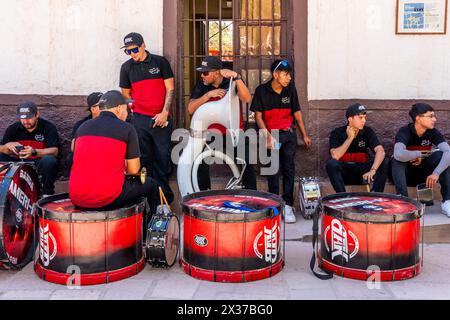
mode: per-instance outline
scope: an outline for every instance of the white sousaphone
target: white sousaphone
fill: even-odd
[[[238,144],[240,119],[239,100],[236,90],[236,83],[230,78],[230,85],[227,93],[222,99],[210,102],[204,104],[196,110],[191,120],[190,130],[190,134],[187,145],[183,150],[178,163],[177,176],[179,191],[183,197],[191,193],[200,191],[197,177],[198,167],[202,160],[211,157],[215,157],[224,161],[231,169],[233,176],[227,185],[226,189],[238,188],[246,165],[245,161],[241,159],[237,159],[239,163],[244,166],[241,173],[233,159],[226,154],[220,151],[211,149],[207,147],[205,151],[206,139],[205,133],[210,125],[215,124],[220,124],[227,128],[232,138],[232,144],[235,148]]]

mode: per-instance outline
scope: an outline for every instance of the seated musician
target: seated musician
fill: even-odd
[[[84,210],[112,210],[122,208],[135,203],[142,197],[146,197],[150,206],[150,212],[155,212],[158,197],[157,184],[153,179],[147,178],[144,184],[136,179],[126,179],[126,175],[137,175],[141,170],[140,157],[140,152],[137,133],[133,126],[125,121],[128,115],[128,102],[119,91],[114,90],[104,93],[99,102],[100,114],[97,118],[89,120],[82,124],[75,134],[73,165],[69,181],[69,196],[74,205]]]
[[[6,130],[0,145],[0,162],[16,162],[20,161],[33,162],[37,169],[38,174],[41,178],[41,182],[43,186],[43,197],[55,194],[55,182],[57,178],[58,170],[58,163],[57,158],[59,150],[60,141],[56,127],[50,122],[40,117],[40,114],[36,105],[30,101],[20,103],[17,109],[17,114],[19,121],[9,126]]]
[[[328,160],[326,167],[327,172],[335,192],[346,192],[345,184],[355,184],[360,185],[366,183],[374,183],[370,191],[380,192],[384,192],[388,166],[388,162],[385,158],[385,152],[383,147],[380,143],[373,129],[366,125],[367,110],[363,105],[356,103],[348,107],[346,111],[347,125],[334,129],[330,135],[330,152],[332,159]],[[368,149],[375,153],[374,159],[370,161]]]
[[[404,196],[408,196],[407,186],[416,186],[421,183],[426,183],[427,187],[432,188],[439,181],[441,188],[441,192],[443,201],[442,206],[442,212],[450,218],[450,147],[441,133],[435,128],[436,116],[432,107],[425,103],[418,103],[413,105],[409,113],[413,122],[401,128],[398,132],[395,139],[394,154],[394,158],[392,161],[392,174],[397,193]],[[437,147],[440,151],[432,152],[433,145]]]

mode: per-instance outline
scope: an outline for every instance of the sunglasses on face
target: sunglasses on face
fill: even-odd
[[[286,68],[289,64],[286,60],[281,60],[283,61],[280,61],[276,67],[273,72],[275,72],[280,66],[281,65]]]
[[[215,71],[216,70],[212,70],[210,71],[206,71],[202,72],[203,77],[204,76],[208,76],[210,73]]]
[[[130,55],[133,53],[136,54],[139,52],[139,47],[137,47],[130,49],[126,49],[124,50],[125,54]]]

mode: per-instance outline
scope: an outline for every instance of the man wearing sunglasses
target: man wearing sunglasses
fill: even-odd
[[[413,105],[409,113],[413,122],[401,128],[398,132],[395,139],[394,154],[392,161],[392,174],[397,194],[408,196],[407,186],[416,186],[424,182],[428,188],[433,188],[439,180],[441,188],[442,202],[442,212],[450,218],[450,147],[441,133],[435,128],[436,120],[436,116],[433,109],[429,104],[423,103],[418,103]],[[433,146],[437,147],[440,150],[433,152]]]
[[[197,83],[192,93],[188,106],[188,110],[191,115],[200,107],[207,102],[219,100],[225,96],[230,84],[230,78],[233,78],[236,83],[236,88],[240,101],[244,103],[251,103],[251,93],[237,72],[224,68],[221,60],[214,56],[208,56],[203,60],[201,65],[196,70],[201,73],[201,78]],[[249,189],[256,190],[256,177],[253,165],[249,163],[249,149],[247,139],[245,139],[245,160],[247,164],[242,179],[244,188]],[[211,188],[209,169],[208,164],[202,163],[198,169],[198,179],[200,190],[206,190]],[[218,124],[213,124],[208,129],[220,134],[224,137],[223,142],[224,152],[226,145],[225,140],[226,128]],[[240,126],[241,130],[243,130],[242,114],[241,113]],[[233,150],[235,156],[238,150]]]
[[[141,160],[151,176],[161,185],[169,203],[173,201],[174,196],[168,182],[172,167],[170,155],[172,126],[172,121],[170,117],[170,110],[174,96],[174,76],[170,65],[166,58],[153,54],[146,50],[146,46],[141,34],[132,32],[124,37],[124,53],[131,58],[122,65],[120,73],[120,87],[125,98],[134,100],[131,122],[137,130],[142,156]]]
[[[293,210],[294,195],[295,161],[295,156],[297,145],[297,138],[294,125],[294,120],[303,137],[305,145],[309,148],[312,144],[311,140],[308,135],[303,121],[297,91],[292,81],[292,68],[288,61],[284,60],[275,60],[271,67],[272,79],[266,83],[262,84],[256,88],[251,107],[251,111],[255,112],[255,116],[257,124],[261,133],[266,136],[268,149],[273,149],[281,144],[279,148],[279,162],[281,167],[277,174],[268,176],[268,182],[269,192],[279,195],[279,171],[282,171],[283,181],[283,198],[286,203],[285,210],[285,219],[286,223],[295,223],[296,219]],[[273,131],[279,131],[279,141],[275,141],[272,135]]]
[[[80,126],[88,120],[97,118],[100,114],[99,104],[98,103],[103,93],[99,92],[92,92],[87,98],[88,112],[89,110],[90,114],[84,118],[78,121],[74,126],[72,130],[71,137],[71,150],[67,156],[65,162],[68,174],[70,177],[70,173],[73,162],[73,155],[75,136],[76,132]]]

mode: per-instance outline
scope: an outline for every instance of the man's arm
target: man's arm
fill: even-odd
[[[237,89],[237,92],[240,100],[244,103],[250,103],[252,98],[250,92],[248,88],[242,80],[243,79],[237,79],[239,80],[235,80]],[[240,75],[236,72],[232,70],[227,69],[224,69],[220,70],[221,75],[226,78],[235,78],[239,76]]]
[[[406,162],[414,160],[418,158],[421,158],[422,154],[421,151],[410,151],[406,149],[406,145],[405,144],[401,142],[397,142],[394,146],[394,159],[401,162]]]
[[[330,151],[331,157],[335,160],[339,160],[347,151],[357,134],[357,130],[349,126],[348,126],[346,131],[347,133],[347,138],[342,145],[336,148],[331,148]]]
[[[439,175],[444,171],[450,166],[450,147],[448,143],[447,142],[443,142],[438,145],[438,147],[443,153],[442,157],[438,165],[434,170],[433,173]]]
[[[121,88],[121,90],[122,94],[125,99],[131,99],[131,89],[127,88]]]
[[[174,81],[174,77],[164,80],[166,91],[165,103],[162,111],[154,117],[152,118],[156,121],[155,122],[153,127],[159,126],[164,128],[167,124],[167,120],[169,115],[170,109],[172,105],[175,91]]]
[[[26,146],[20,153],[21,158],[24,159],[31,158],[29,157],[36,156],[40,158],[41,158],[45,156],[52,156],[57,157],[58,155],[59,149],[56,147],[52,147],[41,149],[34,149],[30,146]]]
[[[17,142],[9,142],[3,145],[0,145],[0,153],[2,153],[8,155],[14,154],[14,155],[18,156],[18,154],[15,148],[17,146],[21,146],[21,144]]]
[[[136,158],[132,159],[127,159],[125,160],[126,170],[126,174],[133,175],[135,175],[139,173],[141,164],[140,165],[140,160],[139,158]]]
[[[260,134],[264,135],[266,139],[267,143],[267,148],[270,149],[274,149],[275,145],[275,140],[267,129],[262,116],[262,112],[256,111],[255,112],[255,120],[258,126]]]
[[[294,113],[294,117],[296,121],[297,126],[302,135],[304,141],[306,146],[309,148],[312,144],[312,142],[306,131],[305,125],[304,124],[302,115],[301,111],[297,111]]]
[[[224,97],[226,93],[226,90],[220,89],[216,89],[211,91],[210,91],[205,94],[199,98],[195,99],[190,99],[189,103],[188,104],[188,111],[191,116],[199,107],[208,102],[211,98],[216,98],[216,97],[220,98],[220,99]]]

